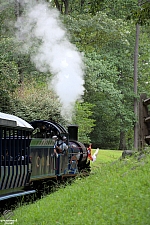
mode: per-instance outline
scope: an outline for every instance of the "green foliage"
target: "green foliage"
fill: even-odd
[[[137,23],[143,26],[144,25],[149,25],[150,23],[150,1],[148,0],[144,1],[141,1],[139,4],[138,8],[136,9],[132,9],[131,14],[126,18],[131,20],[132,18],[135,22],[136,23]]]
[[[121,68],[121,59],[118,64],[117,56],[115,58],[115,48],[113,49],[110,48],[110,52],[107,52],[102,55],[98,54],[88,54],[86,64],[87,64],[86,81],[85,85],[86,87],[85,100],[95,104],[93,112],[93,117],[96,121],[96,126],[93,131],[91,135],[92,142],[98,147],[110,148],[118,148],[119,144],[120,132],[120,128],[126,131],[131,128],[132,122],[134,118],[132,108],[132,103],[130,106],[130,102],[132,97],[132,82],[131,87],[129,86],[130,74],[127,76],[125,72],[126,68],[125,69]],[[124,76],[119,73],[124,70]],[[125,56],[123,59],[125,63]],[[120,58],[122,56],[119,54]],[[121,81],[122,81],[123,79],[123,85]]]
[[[72,16],[73,15],[82,14],[86,14],[90,12],[90,2],[87,0],[64,0],[64,1],[62,0],[51,0],[50,2],[52,7],[54,7],[58,9],[62,14],[66,11],[65,10],[66,7],[68,12],[67,14]],[[65,1],[66,3],[67,3],[65,8]]]
[[[35,88],[32,84],[29,87],[29,84],[26,88],[25,86],[20,89],[19,92],[20,93],[16,98],[14,102],[14,106],[13,113],[14,114],[26,120],[26,121],[30,121],[38,119],[47,120],[52,120],[61,122],[63,121],[60,115],[60,104],[54,93],[49,90],[45,87],[41,87],[37,85]]]
[[[139,50],[139,57],[138,61],[139,65],[138,70],[138,75],[139,93],[147,93],[147,96],[150,96],[150,75],[149,77],[150,71],[149,61],[150,57],[150,42],[147,42],[147,41],[150,37],[150,31],[147,31],[146,27],[142,26],[140,29],[140,33],[141,33],[140,37]]]
[[[107,13],[108,16],[114,19],[119,18],[126,19],[127,15],[129,15],[134,8],[134,11],[137,6],[137,0],[125,0],[127,1],[115,0],[110,1],[108,0],[96,0],[91,2],[91,10],[92,14],[95,14],[100,11]]]
[[[16,63],[13,58],[13,54],[12,53],[14,48],[13,44],[13,40],[10,38],[6,38],[2,37],[0,41],[0,84],[1,82],[0,91],[0,111],[7,112],[5,111],[10,112],[12,102],[13,94],[18,86],[18,77],[19,77],[17,64]]]
[[[0,5],[0,23],[1,35],[5,37],[9,36],[9,38],[10,36],[11,38],[14,33],[14,21],[16,20],[15,11],[15,5],[13,1],[9,1],[7,0],[5,1],[1,0]]]
[[[64,18],[64,21],[69,31],[72,35],[71,41],[81,50],[79,51],[83,51],[87,53],[92,52],[101,52],[101,48],[107,44],[109,42],[113,43],[112,42],[117,40],[121,38],[124,43],[126,40],[124,36],[125,35],[127,31],[124,26],[126,26],[126,25],[123,21],[118,19],[117,22],[108,17],[106,13],[100,12],[93,16],[90,14],[82,15],[84,14],[78,15],[74,17],[69,16]]]
[[[76,113],[73,119],[73,123],[79,125],[79,133],[78,131],[79,140],[83,143],[90,143],[91,141],[89,135],[90,137],[90,134],[94,128],[95,124],[94,125],[95,120],[93,118],[92,120],[93,109],[94,105],[86,102],[81,103],[77,102],[76,105],[75,109]]]
[[[107,148],[119,148],[120,132],[123,130],[127,132],[132,129],[133,119],[134,119],[133,110],[133,67],[132,61],[133,59],[134,34],[133,32],[135,29],[133,25],[129,25],[121,19],[113,19],[109,17],[105,13],[99,12],[92,16],[89,14],[76,16],[75,18],[69,17],[65,18],[65,22],[67,25],[70,32],[74,34],[72,40],[79,48],[85,52],[85,62],[86,66],[85,81],[85,87],[86,89],[84,99],[87,102],[94,103],[93,113],[92,118],[96,121],[96,125],[90,137],[91,137],[92,142],[99,146]]]
[[[103,9],[103,5],[104,7],[105,0],[97,0],[92,2],[91,3],[91,12],[92,14],[96,14],[98,11],[102,11]]]
[[[135,40],[135,21],[144,24],[149,21],[149,2],[145,1],[138,7],[138,0],[128,0],[124,1],[116,0],[111,1],[105,0],[97,0],[89,2],[88,0],[69,0],[68,11],[68,16],[61,16],[68,31],[68,36],[71,41],[85,56],[85,93],[81,104],[77,103],[75,123],[79,124],[79,138],[84,142],[91,142],[106,148],[118,148],[120,140],[120,133],[124,131],[126,139],[130,139],[132,144],[133,133],[132,130],[135,119],[133,111],[133,101],[134,97],[133,88],[133,60]],[[30,61],[29,53],[23,55],[18,51],[19,47],[13,40],[15,30],[14,27],[16,7],[14,3],[7,4],[3,1],[0,19],[0,26],[2,36],[0,40],[0,56],[1,60],[0,65],[0,80],[1,84],[0,91],[0,111],[5,112],[13,113],[29,121],[33,119],[47,119],[51,118],[66,125],[66,123],[60,115],[60,104],[56,96],[46,88],[47,78],[52,74],[39,72]],[[142,92],[146,92],[147,96],[150,96],[149,79],[149,59],[150,55],[149,48],[149,31],[147,26],[142,26],[139,43],[138,91],[138,95]],[[55,8],[56,1],[47,1]],[[30,53],[37,50],[35,47]],[[37,45],[39,40],[35,40]],[[130,17],[131,21],[126,19]]]

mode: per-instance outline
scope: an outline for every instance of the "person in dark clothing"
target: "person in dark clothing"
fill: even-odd
[[[54,141],[54,152],[56,155],[57,158],[58,156],[58,154],[62,153],[63,155],[66,151],[67,153],[68,147],[66,143],[67,138],[64,136],[63,136],[62,140],[59,140],[57,136],[53,136],[52,138]]]

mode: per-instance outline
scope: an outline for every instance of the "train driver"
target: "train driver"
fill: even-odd
[[[57,158],[58,156],[58,154],[62,153],[63,154],[67,152],[68,148],[68,147],[66,143],[67,138],[64,136],[63,136],[62,140],[58,140],[58,137],[57,136],[53,136],[52,138],[54,141],[54,152],[56,155]]]
[[[66,144],[67,138],[64,136],[63,136],[61,145],[59,146],[60,152],[60,153],[65,154],[66,153],[68,149],[68,145]]]

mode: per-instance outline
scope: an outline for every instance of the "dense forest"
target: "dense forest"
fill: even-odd
[[[68,124],[78,124],[79,128],[79,141],[88,143],[91,142],[93,146],[106,149],[133,149],[134,127],[138,117],[134,112],[134,98],[138,101],[141,93],[145,93],[150,97],[150,33],[149,25],[150,19],[150,1],[123,0],[97,0],[93,1],[85,0],[54,0],[48,1],[32,0],[0,0],[0,26],[1,30],[0,45],[0,112],[13,114],[22,118],[29,122],[35,119],[53,120],[58,122],[67,127]],[[135,93],[135,78],[137,86]]]

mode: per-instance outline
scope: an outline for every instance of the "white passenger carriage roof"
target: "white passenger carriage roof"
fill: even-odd
[[[6,123],[6,126],[18,127],[22,128],[31,129],[33,130],[33,128],[29,123],[22,119],[16,116],[4,113],[0,113],[0,125],[3,125],[3,127]]]

